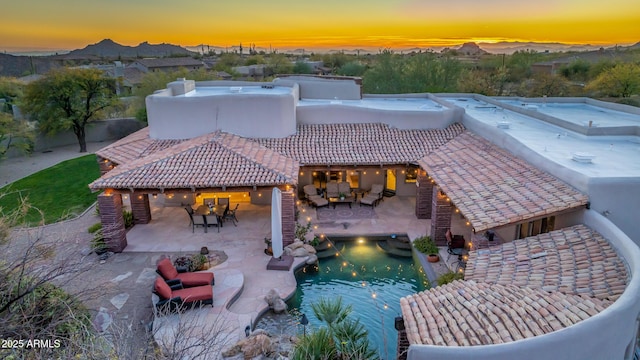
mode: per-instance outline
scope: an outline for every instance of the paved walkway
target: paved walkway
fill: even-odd
[[[97,142],[87,143],[87,153],[80,153],[78,144],[63,146],[50,149],[45,152],[38,152],[34,153],[30,156],[24,156],[8,158],[0,160],[0,188],[14,181],[22,178],[59,163],[59,162],[90,154],[112,143],[114,141],[105,141],[103,142]]]

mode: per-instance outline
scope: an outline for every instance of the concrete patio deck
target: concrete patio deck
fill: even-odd
[[[219,231],[216,227],[209,228],[206,234],[201,226],[193,232],[186,211],[180,207],[163,207],[159,200],[150,199],[152,207],[152,221],[148,224],[134,226],[127,234],[128,244],[124,252],[148,252],[180,254],[197,253],[203,245],[211,250],[224,251],[228,257],[227,261],[211,269],[216,275],[216,284],[214,288],[214,305],[212,309],[206,307],[186,312],[180,316],[171,315],[155,322],[163,330],[155,332],[157,341],[168,341],[166,336],[171,336],[180,325],[180,321],[192,324],[202,324],[201,330],[211,332],[211,324],[223,324],[224,344],[220,344],[220,349],[225,349],[244,337],[246,326],[254,323],[261,314],[269,309],[263,297],[273,288],[284,298],[293,295],[297,285],[294,275],[295,268],[303,264],[306,258],[296,258],[291,271],[267,271],[266,266],[271,257],[264,254],[265,245],[264,238],[270,235],[270,223],[271,209],[269,205],[240,204],[237,214],[239,220],[236,227],[228,221]],[[430,231],[430,220],[415,219],[415,197],[387,197],[375,209],[375,217],[369,219],[326,221],[318,221],[314,209],[306,205],[299,205],[299,220],[302,224],[310,220],[316,234],[353,235],[396,233],[407,233],[411,239]]]

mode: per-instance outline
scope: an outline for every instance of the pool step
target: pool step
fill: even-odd
[[[394,256],[403,257],[408,257],[408,258],[412,257],[412,251],[410,247],[408,249],[396,246],[401,242],[395,241],[382,240],[377,242],[377,246],[383,251],[390,255]]]
[[[316,247],[317,252],[316,255],[319,259],[324,258],[332,257],[337,255],[336,254],[340,251],[344,251],[344,246],[340,249],[336,249],[334,246],[328,247],[325,246],[324,250],[320,250]]]

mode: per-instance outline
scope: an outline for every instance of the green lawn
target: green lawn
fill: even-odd
[[[44,222],[47,224],[73,217],[81,213],[97,200],[98,192],[92,193],[87,186],[101,175],[94,153],[74,159],[65,161],[1,188],[0,192],[6,195],[0,199],[0,208],[4,212],[16,208],[19,203],[20,196],[27,198],[30,205],[39,209],[44,215]],[[30,225],[36,225],[42,222],[42,216],[34,209],[30,209],[24,221]]]

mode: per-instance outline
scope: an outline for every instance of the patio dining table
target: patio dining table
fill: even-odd
[[[215,215],[217,219],[218,225],[219,223],[221,227],[223,226],[223,222],[222,222],[224,214],[226,207],[222,206],[215,206],[212,208],[206,205],[201,205],[194,211],[194,215],[202,215],[204,216]]]

